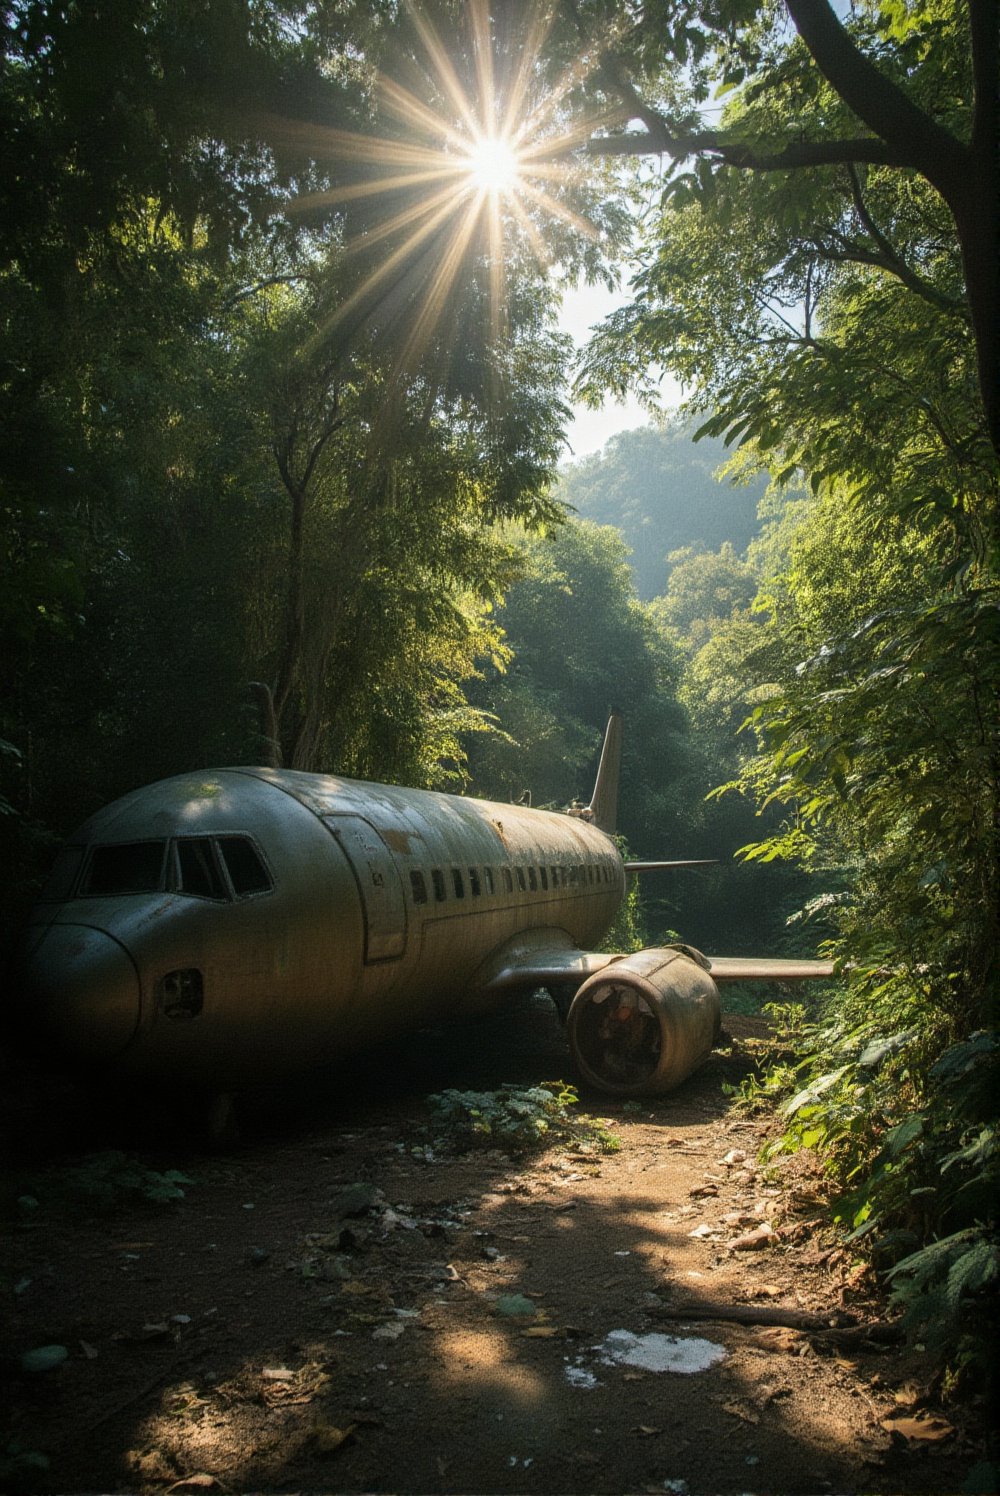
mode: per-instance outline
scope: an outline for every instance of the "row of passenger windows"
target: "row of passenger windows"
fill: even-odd
[[[499,892],[512,895],[516,886],[520,892],[534,892],[562,888],[580,888],[614,883],[614,877],[610,863],[601,864],[504,866],[497,869],[488,866],[429,870],[429,879],[422,869],[410,869],[410,880],[413,903],[419,905],[428,903],[432,895],[435,902],[443,902],[450,897],[464,899],[467,891],[471,897],[492,896]]]

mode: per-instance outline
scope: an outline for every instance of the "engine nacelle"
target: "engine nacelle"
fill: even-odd
[[[622,958],[586,980],[579,989],[568,1013],[567,1030],[571,1053],[582,1078],[591,1085],[618,1096],[662,1093],[675,1087],[708,1057],[721,1027],[721,1006],[717,987],[695,953],[669,948],[652,948]]]

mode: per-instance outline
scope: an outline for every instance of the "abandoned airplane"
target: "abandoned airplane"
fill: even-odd
[[[336,1058],[410,1028],[499,1006],[515,991],[546,987],[565,1017],[574,1060],[584,1081],[621,1097],[660,1092],[679,1084],[709,1053],[719,1029],[719,981],[816,978],[832,973],[830,962],[708,958],[680,945],[621,955],[594,952],[623,899],[628,870],[652,865],[624,863],[613,840],[621,742],[621,719],[611,716],[591,804],[571,814],[293,771],[242,767],[174,777],[130,793],[93,816],[64,846],[21,945],[20,984],[28,1026],[52,1053],[140,1079],[186,1081],[222,1093]]]

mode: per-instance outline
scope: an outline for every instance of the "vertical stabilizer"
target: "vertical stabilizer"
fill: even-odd
[[[616,826],[622,744],[622,718],[620,713],[612,711],[607,725],[598,772],[589,808],[590,818],[599,828],[608,834],[614,833]]]

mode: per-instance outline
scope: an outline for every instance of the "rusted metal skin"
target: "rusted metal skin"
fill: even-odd
[[[176,777],[134,792],[96,814],[72,838],[25,936],[20,966],[26,1022],[46,1051],[80,1061],[105,1061],[128,1075],[194,1080],[222,1090],[322,1062],[433,1020],[502,1004],[515,982],[495,978],[525,941],[555,953],[593,946],[610,924],[624,891],[624,872],[615,844],[592,823],[559,814],[429,792],[256,767]],[[200,848],[220,863],[220,847],[249,844],[265,871],[267,886],[238,896],[228,875],[214,897],[186,890],[180,864]],[[151,857],[162,841],[165,868],[154,891],[107,892],[93,872],[99,857]]]
[[[708,1057],[720,1028],[721,1011],[718,989],[703,965],[681,950],[651,949],[623,957],[587,979],[579,989],[568,1013],[567,1030],[573,1061],[582,1077],[595,1087],[622,1097],[671,1091]]]

